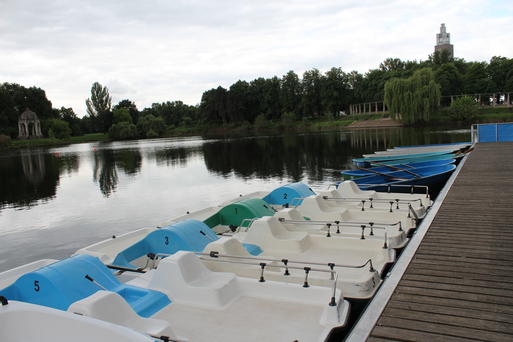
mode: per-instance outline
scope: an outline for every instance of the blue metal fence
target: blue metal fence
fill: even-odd
[[[476,133],[475,142],[502,142],[513,141],[513,123],[497,123],[495,124],[478,124],[476,128],[472,127],[474,132]]]

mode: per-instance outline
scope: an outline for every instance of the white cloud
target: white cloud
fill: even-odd
[[[14,82],[29,86],[35,85],[44,89],[55,107],[70,106],[81,116],[85,113],[84,101],[88,97],[92,83],[97,81],[109,87],[114,103],[126,97],[135,101],[140,109],[160,101],[181,100],[192,105],[199,102],[203,91],[218,85],[228,86],[238,79],[250,80],[257,77],[281,76],[290,69],[300,73],[314,67],[324,70],[332,66],[363,72],[376,67],[386,57],[398,57],[402,59],[425,59],[432,52],[436,33],[441,22],[445,22],[452,37],[456,55],[467,60],[487,60],[494,55],[513,57],[513,43],[506,37],[513,29],[513,11],[507,1],[454,0],[450,2],[438,0],[426,1],[401,0],[381,1],[307,0],[221,1],[195,0],[167,1],[163,0],[143,1],[8,0],[0,3],[0,82]]]

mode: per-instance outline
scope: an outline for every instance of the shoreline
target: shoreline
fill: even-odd
[[[344,130],[354,130],[377,128],[392,128],[407,127],[400,122],[389,118],[387,114],[361,114],[330,120],[302,121],[295,121],[290,123],[278,122],[270,122],[264,127],[255,127],[255,125],[244,124],[210,127],[206,126],[185,128],[180,126],[159,138],[165,138],[195,136],[213,137],[218,136],[231,136],[236,137],[246,135],[270,135],[288,133],[299,133],[326,132]],[[120,140],[110,140],[107,133],[92,133],[80,136],[75,136],[65,139],[47,138],[23,140],[12,140],[9,146],[0,147],[0,153],[28,148],[53,147],[92,142],[111,142]],[[513,121],[513,114],[500,113],[496,115],[490,114],[482,114],[472,123],[492,123]],[[426,127],[436,127],[451,124],[455,126],[464,124],[468,127],[469,123],[446,120],[435,120],[425,124]],[[132,141],[141,139],[128,139]]]

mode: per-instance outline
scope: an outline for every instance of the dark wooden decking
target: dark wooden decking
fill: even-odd
[[[480,143],[468,158],[441,206],[418,249],[367,341],[513,341],[513,143]]]

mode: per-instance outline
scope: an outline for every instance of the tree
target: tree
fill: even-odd
[[[127,99],[124,99],[114,106],[113,109],[114,110],[122,108],[127,109],[131,117],[134,124],[137,124],[139,116],[139,109],[138,111],[136,104],[131,101]]]
[[[465,74],[463,77],[463,92],[466,94],[473,94],[480,93],[493,92],[495,88],[493,81],[489,77],[487,73],[487,62],[468,62],[467,69]]]
[[[127,122],[128,124],[132,124],[132,118],[129,113],[129,110],[125,108],[119,108],[119,107],[113,110],[113,122],[114,124],[123,122]]]
[[[411,77],[404,79],[395,78],[388,81],[385,85],[385,93],[384,100],[394,118],[398,119],[407,124],[411,124],[429,120],[430,115],[438,109],[440,102],[440,86],[435,82],[434,73],[430,68],[417,70]]]
[[[313,69],[308,71],[304,72],[302,82],[303,95],[302,100],[304,114],[309,116],[318,117],[323,114],[321,95],[322,84],[324,80],[324,78],[321,74],[318,69]]]
[[[71,107],[69,108],[62,107],[59,109],[54,109],[57,113],[57,117],[58,117],[62,120],[68,123],[69,127],[71,130],[71,135],[76,136],[82,134],[81,126],[80,121],[81,121],[76,115]]]
[[[92,84],[91,93],[91,97],[86,100],[87,112],[91,117],[96,124],[95,127],[98,131],[107,131],[112,123],[111,102],[111,98],[108,89],[97,82]]]
[[[513,59],[509,59],[505,57],[497,56],[493,56],[488,64],[487,71],[489,76],[496,86],[496,91],[502,92],[503,91],[509,91],[513,90],[510,88],[506,88],[506,84],[510,85],[510,81],[513,81]]]
[[[301,83],[297,74],[293,71],[289,71],[287,74],[282,77],[281,82],[281,92],[280,97],[282,104],[282,111],[295,113],[297,116],[301,117],[301,102],[302,88]]]
[[[458,70],[453,63],[446,63],[439,67],[435,74],[436,82],[440,84],[441,88],[441,95],[457,95],[462,93],[463,80],[462,76]]]
[[[331,68],[325,75],[325,79],[321,90],[322,106],[325,112],[326,112],[333,116],[348,106],[350,94],[349,87],[349,83],[347,75],[343,72],[341,68]]]

